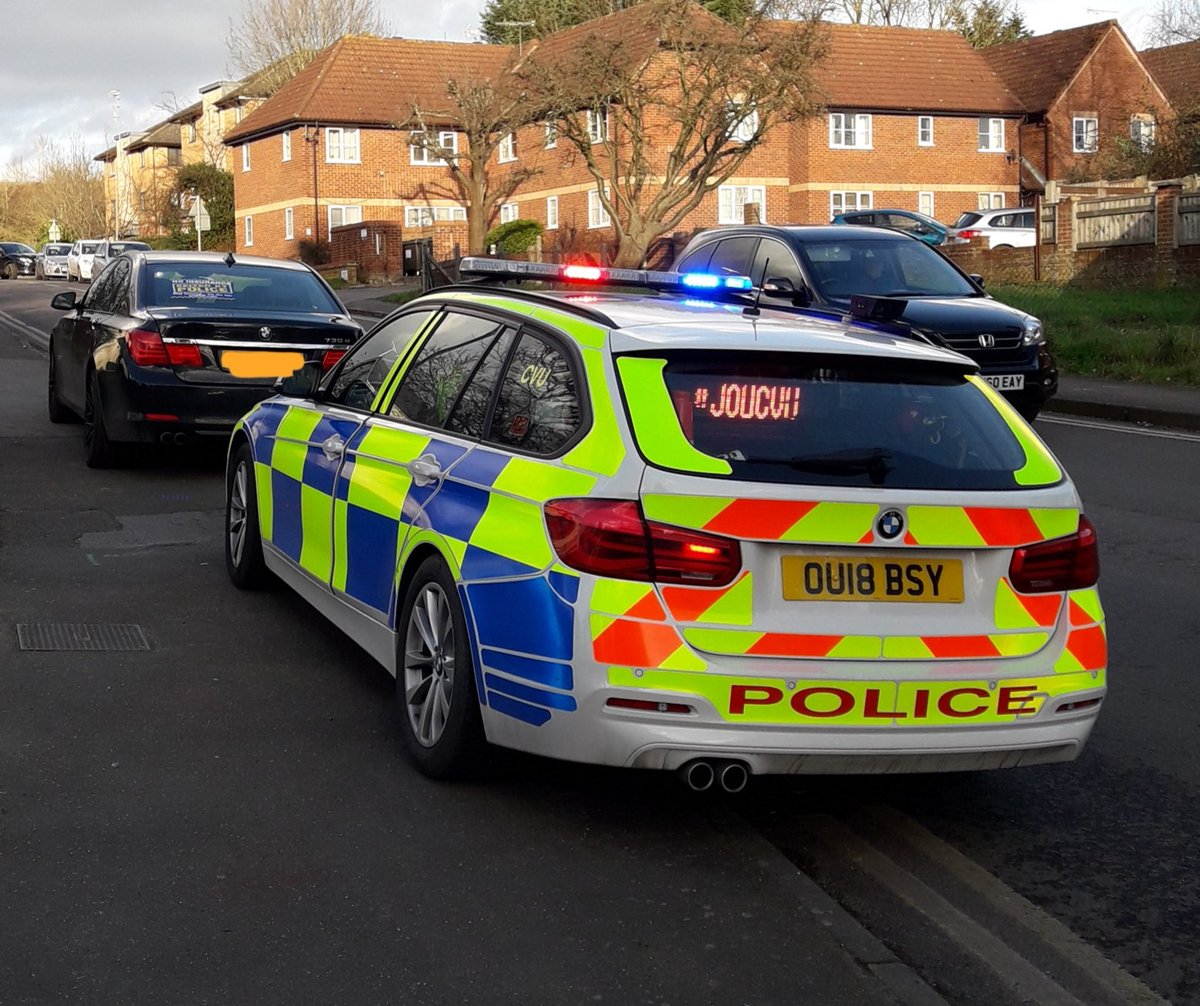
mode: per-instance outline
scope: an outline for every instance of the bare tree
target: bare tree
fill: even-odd
[[[616,232],[618,266],[639,266],[655,238],[676,229],[715,190],[732,178],[773,126],[816,113],[821,102],[811,72],[824,51],[825,35],[815,23],[770,23],[754,15],[738,26],[725,23],[685,0],[652,0],[627,13],[620,27],[600,21],[591,36],[577,39],[569,52],[535,50],[520,68],[537,104],[555,121],[560,137],[572,146],[594,181],[598,204]]]
[[[231,67],[246,76],[269,68],[274,79],[267,82],[275,87],[295,75],[319,53],[341,37],[348,34],[387,35],[390,30],[379,9],[378,0],[247,0],[240,18],[236,23],[231,19],[227,43]]]
[[[51,137],[42,137],[38,140],[36,159],[36,174],[39,182],[35,203],[45,226],[51,219],[57,219],[63,234],[75,237],[84,237],[104,231],[105,221],[104,195],[100,172],[95,163],[88,155],[81,137],[73,133],[63,145]]]
[[[1146,43],[1150,46],[1162,46],[1200,39],[1200,0],[1160,0],[1159,6],[1148,18],[1149,23],[1146,33]]]
[[[450,185],[426,184],[426,194],[439,198],[453,198],[466,205],[469,254],[484,252],[484,238],[501,205],[524,183],[541,170],[526,158],[499,168],[496,155],[503,142],[514,142],[518,130],[530,122],[529,99],[510,76],[502,76],[499,82],[483,79],[451,79],[446,81],[446,106],[440,109],[411,108],[411,145],[426,152],[428,159],[445,162]]]

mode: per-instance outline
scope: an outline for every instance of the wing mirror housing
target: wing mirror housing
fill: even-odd
[[[274,385],[274,391],[278,394],[290,397],[303,398],[314,398],[324,372],[320,361],[308,361],[290,376],[279,378]]]
[[[762,283],[762,291],[765,296],[776,298],[786,298],[791,300],[794,306],[806,307],[811,303],[811,297],[807,288],[802,283],[798,289],[791,279],[784,277],[769,277]]]
[[[51,301],[51,307],[56,310],[65,311],[73,310],[77,305],[76,296],[76,291],[66,291],[56,294]]]
[[[968,278],[982,289],[985,288],[985,284],[984,277],[980,274],[969,274]]]

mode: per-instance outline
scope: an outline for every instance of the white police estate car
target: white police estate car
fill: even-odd
[[[227,565],[235,584],[254,587],[275,573],[396,674],[405,745],[421,770],[441,777],[464,771],[488,742],[563,759],[681,771],[694,787],[741,788],[749,773],[884,772],[992,768],[1072,759],[1085,743],[1106,690],[1106,647],[1094,530],[1068,477],[1028,425],[958,354],[847,323],[821,322],[698,298],[748,280],[477,260],[464,269],[492,276],[575,280],[577,287],[555,292],[466,284],[425,294],[380,323],[328,374],[301,372],[238,423],[228,463]],[[608,284],[672,291],[664,295],[608,291]]]

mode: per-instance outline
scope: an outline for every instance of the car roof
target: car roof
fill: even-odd
[[[225,266],[227,257],[232,253],[224,252],[166,251],[158,250],[144,251],[137,248],[125,253],[143,260],[148,264],[193,262]],[[294,271],[310,273],[310,268],[305,264],[290,260],[242,255],[234,255],[235,264],[239,264],[272,267]]]
[[[689,242],[689,248],[693,244],[705,243],[725,237],[748,236],[767,236],[802,242],[809,240],[821,241],[826,240],[841,241],[878,240],[908,241],[913,240],[909,235],[896,231],[880,228],[868,228],[854,229],[836,225],[775,225],[747,224],[743,225],[728,225],[704,231]]]

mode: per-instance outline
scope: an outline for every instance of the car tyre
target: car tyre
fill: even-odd
[[[398,623],[396,687],[402,734],[409,756],[422,774],[435,779],[460,778],[474,774],[481,766],[486,746],[464,613],[453,577],[440,557],[432,556],[423,561],[408,586]]]
[[[49,356],[47,386],[47,402],[48,416],[51,423],[56,424],[61,424],[78,422],[79,418],[76,414],[61,403],[57,393],[56,366],[52,343],[49,348]]]
[[[117,466],[121,459],[121,450],[119,445],[110,440],[105,426],[100,391],[100,386],[97,372],[93,369],[89,373],[83,420],[84,426],[84,442],[86,463],[89,468],[100,469]]]
[[[17,268],[15,264],[10,262],[4,266],[3,274],[5,279],[16,279],[18,274]]]
[[[227,573],[235,586],[243,590],[260,590],[274,584],[274,577],[265,564],[259,518],[253,454],[248,443],[243,442],[233,454],[227,470],[227,498],[225,522],[225,556]]]

